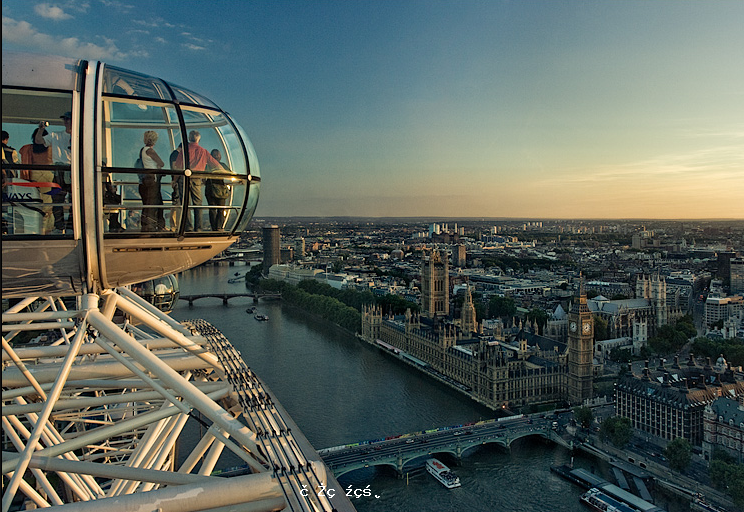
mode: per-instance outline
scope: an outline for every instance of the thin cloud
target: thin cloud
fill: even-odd
[[[180,35],[189,40],[194,44],[201,46],[205,46],[214,42],[214,40],[201,38],[189,32],[181,32]]]
[[[718,141],[725,140],[725,143],[714,146],[700,148],[672,154],[660,155],[654,158],[614,165],[606,165],[588,169],[574,169],[571,176],[565,176],[559,180],[564,183],[569,182],[579,184],[614,185],[622,181],[647,180],[664,180],[672,185],[681,180],[699,180],[700,186],[704,187],[719,180],[740,180],[742,176],[741,170],[744,166],[744,152],[741,145],[741,133],[730,132],[718,134]]]
[[[134,24],[142,26],[149,28],[167,28],[172,29],[177,28],[177,25],[166,21],[165,19],[161,17],[150,19],[135,19],[131,20]]]
[[[72,18],[73,16],[67,13],[61,8],[57,6],[46,3],[37,4],[34,8],[34,10],[39,16],[56,21],[60,21]]]
[[[101,4],[108,8],[113,8],[123,12],[128,12],[134,9],[134,5],[128,4],[114,0],[99,0]]]
[[[90,7],[90,2],[84,2],[77,0],[73,0],[64,3],[64,8],[69,11],[74,11],[82,13],[87,13]]]
[[[200,46],[190,43],[182,43],[182,47],[192,51],[205,51],[207,47]]]
[[[100,38],[104,44],[82,41],[75,37],[66,38],[53,36],[40,32],[28,22],[15,20],[7,17],[2,17],[2,42],[15,44],[28,50],[47,51],[51,48],[58,54],[75,58],[85,58],[93,60],[104,60],[115,61],[135,57],[145,57],[149,54],[145,51],[122,52],[116,45],[112,39]]]

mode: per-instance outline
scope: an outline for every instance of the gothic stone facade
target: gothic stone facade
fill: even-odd
[[[566,344],[530,333],[523,330],[512,343],[487,337],[461,338],[453,325],[445,325],[436,330],[429,329],[417,315],[407,312],[405,316],[397,318],[384,317],[379,307],[367,307],[362,312],[362,336],[369,341],[381,340],[422,361],[437,372],[465,387],[476,400],[493,409],[555,403],[566,399],[567,359]]]

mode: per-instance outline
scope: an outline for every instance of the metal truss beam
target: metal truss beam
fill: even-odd
[[[58,298],[27,298],[3,312],[2,391],[3,458],[2,466],[5,482],[1,510],[60,507],[67,511],[105,510],[111,512],[138,509],[185,512],[241,510],[354,511],[343,493],[333,501],[317,494],[332,479],[319,457],[228,341],[206,322],[180,324],[127,289],[107,290],[99,296],[90,293],[74,299],[76,305]],[[227,453],[243,462],[243,467],[225,474]],[[114,321],[116,310],[125,313],[122,324]]]

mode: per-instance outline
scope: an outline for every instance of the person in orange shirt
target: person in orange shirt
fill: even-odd
[[[210,170],[223,169],[222,165],[204,148],[199,145],[201,137],[200,133],[193,129],[189,134],[188,150],[190,169],[193,172],[202,172],[206,170]],[[194,206],[194,214],[193,231],[201,231],[202,211],[199,207],[202,205],[203,198],[201,189],[202,185],[202,178],[189,178],[189,188],[188,192],[189,200],[189,205]],[[180,152],[175,162],[176,169],[183,169],[184,165],[183,152]],[[187,218],[186,231],[191,231],[191,221]]]

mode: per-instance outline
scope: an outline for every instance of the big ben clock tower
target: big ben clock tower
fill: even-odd
[[[594,324],[592,314],[587,305],[587,299],[585,294],[583,276],[581,279],[579,300],[572,305],[568,317],[568,401],[573,404],[579,404],[585,400],[592,397],[593,389],[593,332]]]

